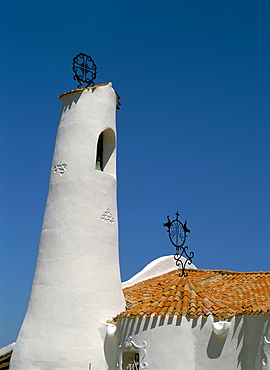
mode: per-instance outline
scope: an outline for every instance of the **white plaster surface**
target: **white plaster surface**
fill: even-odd
[[[212,328],[213,332],[217,335],[222,335],[227,334],[231,325],[231,323],[227,321],[220,321],[212,323]]]
[[[0,351],[0,356],[2,356],[8,353],[12,350],[14,349],[15,343],[16,342],[12,343],[6,346],[1,348]]]
[[[145,361],[148,365],[148,369],[162,370],[166,369],[189,370],[254,370],[269,369],[268,354],[269,347],[266,348],[267,344],[264,339],[264,328],[267,324],[269,331],[269,315],[255,315],[251,316],[245,315],[246,316],[234,317],[231,321],[231,326],[226,335],[218,336],[212,332],[212,325],[214,321],[212,315],[206,319],[199,317],[199,319],[183,317],[178,319],[175,315],[173,318],[166,317],[133,319],[122,318],[118,320],[116,339],[118,350],[118,366],[115,367],[121,370],[121,360],[122,350],[125,346],[126,339],[131,336],[133,341],[138,345],[142,345],[144,341],[147,343]],[[264,354],[262,346],[264,346],[265,353]],[[266,364],[264,366],[263,358]]]
[[[106,165],[108,171],[101,172],[95,169],[97,140],[101,132],[108,129],[115,132],[116,96],[111,84],[94,89],[76,92],[62,97],[62,111],[56,141],[52,165],[49,190],[41,235],[37,262],[30,300],[26,315],[15,346],[11,363],[10,370],[88,370],[90,362],[92,370],[108,369],[108,363],[114,355],[112,347],[108,348],[105,359],[104,346],[106,327],[102,323],[123,310],[125,306],[121,287],[118,256],[118,233],[115,168],[116,164],[116,148]],[[111,212],[114,223],[104,222],[100,217],[108,208]],[[66,164],[66,170],[61,176],[54,168],[59,164]]]
[[[122,282],[122,288],[125,288],[131,286],[140,282],[144,280],[150,279],[150,278],[161,275],[170,271],[177,269],[177,267],[175,263],[175,260],[173,255],[169,255],[167,256],[163,256],[158,258],[151,262],[146,266],[139,272],[130,279],[124,282]],[[187,264],[186,269],[196,269],[195,265],[191,264]],[[186,259],[183,257],[180,259],[184,262]]]
[[[116,334],[116,330],[117,328],[115,324],[106,324],[106,332],[107,336],[114,338]]]

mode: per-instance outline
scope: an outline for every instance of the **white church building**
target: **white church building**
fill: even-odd
[[[110,83],[84,88],[79,88],[60,95],[62,107],[51,170],[48,196],[40,239],[39,251],[28,309],[16,342],[0,350],[0,370],[218,370],[270,370],[270,272],[237,272],[196,269],[194,265],[189,266],[188,276],[181,276],[172,256],[165,256],[154,261],[127,282],[121,284],[118,251],[118,226],[116,188],[116,110],[119,106],[119,97]],[[110,268],[104,269],[100,251],[110,259]]]

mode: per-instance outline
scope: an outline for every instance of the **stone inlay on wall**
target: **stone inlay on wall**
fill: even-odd
[[[61,177],[66,171],[67,164],[59,164],[54,166],[54,170],[55,174],[57,171]]]
[[[114,223],[114,219],[108,207],[107,210],[101,215],[101,219],[105,222]]]

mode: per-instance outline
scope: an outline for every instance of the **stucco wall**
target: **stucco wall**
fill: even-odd
[[[131,278],[128,280],[124,282],[122,282],[122,288],[130,287],[131,286],[140,282],[151,278],[157,276],[164,274],[170,271],[178,269],[177,268],[176,263],[174,257],[174,255],[169,255],[167,256],[163,256],[158,258],[151,262],[147,265],[140,271]],[[196,269],[196,266],[193,264],[187,264],[186,269]],[[181,257],[182,262],[185,263],[186,259],[187,258]]]
[[[102,370],[107,368],[103,349],[106,331],[105,321],[123,310],[125,306],[121,287],[118,256],[118,233],[115,168],[116,164],[116,148],[113,152],[105,172],[96,170],[96,153],[98,138],[101,132],[108,129],[115,132],[116,95],[110,84],[91,90],[77,91],[62,98],[62,110],[52,164],[49,191],[40,240],[39,251],[32,291],[27,313],[15,346],[11,362],[11,370],[55,370],[59,369],[88,370],[91,363],[92,370]]]
[[[241,369],[246,370],[251,370],[270,369],[270,361],[264,368],[263,361],[266,361],[266,354],[264,336],[269,337],[269,315],[260,315],[248,316],[246,315],[233,318],[230,323],[229,331],[222,335],[218,335],[214,333],[212,324],[214,321],[212,315],[206,319],[201,318],[195,319],[183,317],[181,319],[173,318],[119,319],[118,322],[116,340],[118,348],[118,364],[117,368],[121,369],[121,354],[124,349],[135,348],[126,346],[125,343],[129,336],[132,337],[131,341],[143,348],[139,349],[142,358],[145,351],[145,358],[141,361],[147,363],[144,368],[159,370],[173,369],[182,370],[237,370]]]

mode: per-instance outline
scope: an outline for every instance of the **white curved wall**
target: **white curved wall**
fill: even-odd
[[[177,269],[177,268],[173,254],[168,256],[163,256],[158,258],[151,262],[146,266],[139,272],[131,278],[128,280],[124,282],[122,282],[122,288],[125,288],[133,285],[156,276],[159,276],[173,270]],[[187,264],[186,269],[196,269],[196,268],[194,264]],[[184,257],[180,257],[184,264],[186,260]]]
[[[57,135],[51,173],[49,190],[40,241],[39,251],[29,306],[12,357],[10,370],[54,369],[87,370],[92,363],[92,370],[108,368],[103,349],[106,330],[105,321],[123,310],[125,306],[121,288],[118,257],[118,228],[116,198],[116,177],[107,173],[95,170],[97,140],[101,132],[107,129],[116,130],[115,125],[116,95],[110,84],[93,89],[78,91],[62,97],[63,108]],[[110,171],[115,175],[116,158],[114,149],[113,155],[110,159]]]
[[[221,335],[217,335],[213,329],[214,318],[210,316],[206,319],[201,318],[196,319],[183,317],[179,320],[177,317],[130,319],[118,319],[117,331],[118,361],[116,368],[121,369],[121,355],[123,350],[135,349],[124,344],[129,335],[137,346],[145,346],[139,350],[142,359],[145,350],[144,362],[148,363],[148,369],[162,370],[166,369],[189,370],[254,370],[269,369],[270,364],[269,360],[270,346],[264,338],[270,339],[270,315],[246,315],[233,318],[225,331]]]

